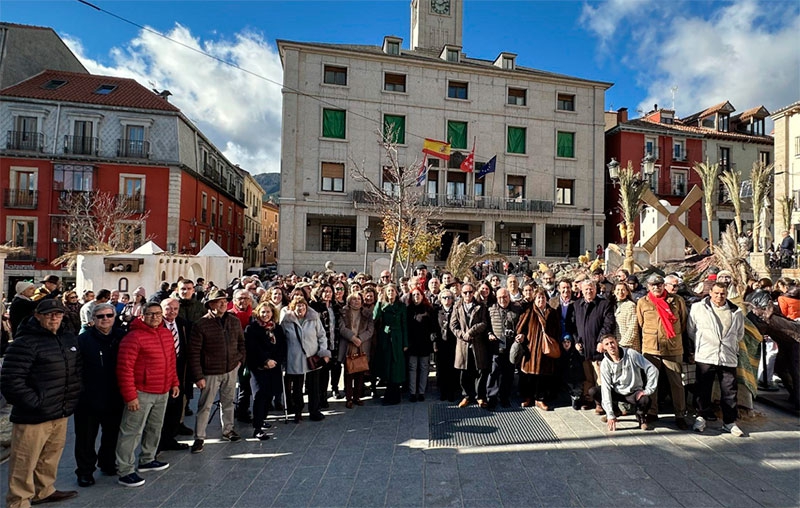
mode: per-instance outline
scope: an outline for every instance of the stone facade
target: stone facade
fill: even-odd
[[[780,109],[771,115],[774,122],[775,155],[774,210],[774,218],[776,238],[780,239],[780,233],[785,227],[783,211],[781,204],[782,200],[789,197],[794,197],[794,204],[791,214],[791,224],[790,233],[796,241],[800,235],[800,102],[796,102],[790,105]]]

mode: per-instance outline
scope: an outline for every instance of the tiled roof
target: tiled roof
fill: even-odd
[[[366,53],[401,59],[442,63],[454,66],[462,66],[485,69],[502,70],[511,74],[518,73],[534,76],[583,81],[589,83],[605,85],[610,88],[614,83],[593,80],[549,72],[527,67],[516,65],[514,70],[505,70],[495,66],[493,60],[486,60],[467,57],[462,53],[462,58],[458,63],[445,61],[440,58],[438,51],[415,50],[401,50],[400,55],[386,55],[381,45],[336,44],[332,43],[302,42],[283,40],[278,40],[278,45],[285,44],[292,44],[333,49],[359,53]]]
[[[769,116],[769,111],[762,105],[746,110],[739,114],[731,118],[731,122],[737,121],[741,121],[746,120],[752,117],[765,118]]]
[[[704,118],[719,111],[723,109],[729,109],[731,112],[736,110],[727,100],[723,102],[715,105],[682,119],[683,124],[687,124],[696,123],[698,119]]]
[[[27,80],[0,91],[0,97],[15,97],[109,106],[124,107],[139,109],[179,112],[178,108],[132,79],[125,78],[76,73],[60,71],[46,70]],[[63,80],[67,82],[56,89],[47,89],[42,86],[52,80]],[[110,85],[116,87],[110,93],[104,94],[95,93],[102,85]]]
[[[619,130],[635,130],[644,131],[668,135],[673,135],[683,136],[690,132],[683,129],[684,126],[676,124],[663,124],[639,118],[641,119],[633,119],[623,123],[618,124]],[[697,135],[695,137],[702,137],[702,134],[698,133],[689,133]]]
[[[772,136],[762,135],[756,135],[738,132],[723,132],[713,129],[700,127],[689,125],[685,125],[679,121],[673,124],[662,124],[643,119],[633,119],[614,127],[623,130],[627,127],[632,127],[632,130],[645,130],[651,132],[656,132],[666,135],[692,135],[700,137],[719,139],[725,139],[733,141],[743,141],[770,144],[774,141]]]

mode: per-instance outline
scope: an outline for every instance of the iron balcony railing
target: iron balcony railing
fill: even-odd
[[[141,195],[134,195],[118,194],[117,199],[122,201],[124,205],[125,209],[131,213],[143,213],[145,210],[145,197]]]
[[[117,157],[136,158],[149,158],[150,154],[150,145],[149,141],[130,139],[118,138],[117,151]]]
[[[218,169],[214,165],[209,163],[205,163],[203,167],[203,174],[217,183],[220,179],[220,173]]]
[[[18,189],[5,189],[3,193],[3,203],[5,208],[28,209],[36,209],[38,205],[38,191],[34,190]]]
[[[554,202],[546,200],[516,199],[509,199],[501,197],[476,196],[464,195],[460,196],[444,194],[424,194],[417,197],[419,204],[425,206],[434,206],[457,209],[480,209],[514,211],[541,213],[552,213],[554,209]],[[365,191],[356,189],[353,193],[353,199],[354,203],[374,204],[374,199]]]
[[[98,137],[94,137],[78,136],[64,135],[64,154],[83,155],[98,155],[100,142]]]
[[[35,260],[37,251],[37,243],[24,243],[20,245],[12,241],[13,246],[17,247],[21,247],[26,250],[19,252],[12,252],[7,254],[6,259],[11,260]]]
[[[7,131],[7,141],[6,148],[11,150],[34,151],[40,152],[43,150],[45,142],[45,137],[42,133],[27,131]]]

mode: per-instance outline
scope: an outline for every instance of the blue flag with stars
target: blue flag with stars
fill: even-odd
[[[487,174],[495,172],[496,168],[496,154],[483,166],[475,178],[479,179],[485,177]]]

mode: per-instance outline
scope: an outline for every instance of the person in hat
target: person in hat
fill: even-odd
[[[225,291],[217,289],[209,292],[204,301],[204,305],[208,312],[192,326],[190,344],[190,367],[196,384],[201,391],[199,399],[195,427],[195,439],[191,449],[192,453],[199,453],[203,451],[210,410],[219,393],[223,440],[234,442],[242,439],[234,429],[234,400],[238,369],[243,364],[245,356],[245,342],[242,328],[238,318],[227,311],[227,300]]]
[[[59,287],[60,281],[59,277],[55,275],[49,275],[41,281],[40,281],[43,285],[37,289],[32,298],[35,302],[46,298],[57,298],[60,293]]]
[[[47,298],[39,302],[32,317],[20,324],[14,341],[9,345],[0,375],[0,392],[12,407],[10,419],[13,424],[8,472],[7,506],[11,508],[26,507],[32,504],[55,502],[78,496],[76,491],[61,491],[54,489],[58,467],[66,441],[67,423],[77,404],[81,388],[82,362],[76,336],[61,327],[66,309],[58,299]]]
[[[33,315],[37,304],[32,298],[37,287],[32,283],[27,281],[19,281],[15,287],[16,293],[9,307],[9,319],[12,336],[16,335],[17,328],[26,320]]]

